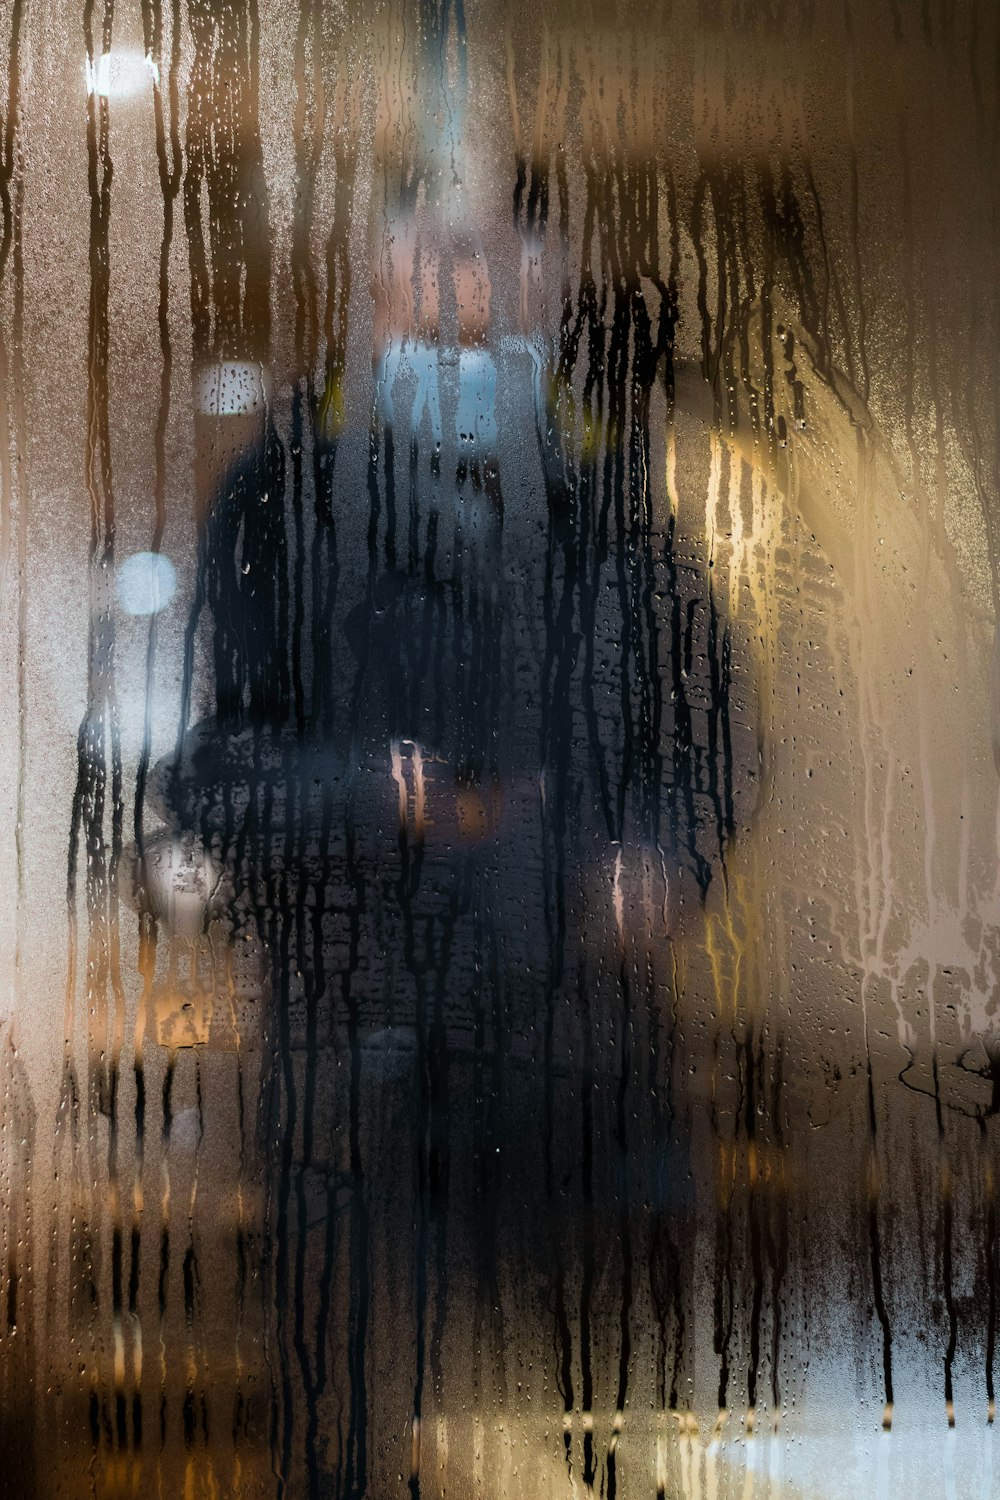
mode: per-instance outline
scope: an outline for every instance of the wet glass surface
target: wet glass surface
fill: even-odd
[[[0,56],[0,1492],[21,1497],[654,1497],[675,1500],[991,1497],[997,1348],[1000,893],[998,68],[1000,12],[984,0],[876,0],[867,6],[739,0],[596,6],[542,1],[2,0]]]

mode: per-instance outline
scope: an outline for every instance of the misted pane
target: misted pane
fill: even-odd
[[[99,1500],[586,1500],[991,1500],[998,1337],[997,1149],[1000,1129],[1000,223],[1000,10],[986,0],[536,0],[1,0],[0,42],[0,1493]]]

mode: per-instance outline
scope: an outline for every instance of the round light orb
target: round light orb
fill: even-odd
[[[139,552],[128,557],[117,569],[116,594],[119,605],[127,613],[134,616],[148,616],[159,613],[169,605],[176,590],[176,573],[172,564],[164,554],[149,552]]]

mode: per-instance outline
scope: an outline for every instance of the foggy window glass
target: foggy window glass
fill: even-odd
[[[999,9],[983,0],[608,0],[0,0],[0,1493],[18,1498],[324,1500],[849,1500],[991,1500],[998,1351],[997,1145],[1000,1138],[1000,465]]]

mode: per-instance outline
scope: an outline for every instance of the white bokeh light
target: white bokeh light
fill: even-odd
[[[176,572],[169,559],[162,554],[150,552],[139,552],[128,557],[117,569],[115,591],[119,605],[126,613],[136,616],[147,616],[159,613],[170,604],[176,589]]]
[[[133,98],[145,90],[151,82],[159,84],[159,71],[155,60],[148,54],[144,55],[135,49],[103,53],[95,59],[87,58],[85,62],[85,75],[88,94],[97,94],[102,97],[119,100]]]

